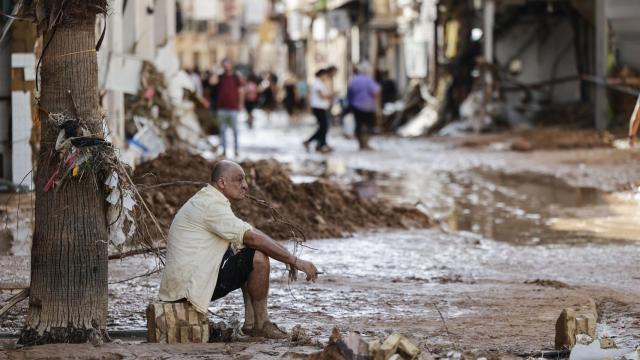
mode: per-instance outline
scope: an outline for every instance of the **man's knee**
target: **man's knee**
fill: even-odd
[[[253,259],[253,268],[256,269],[266,269],[268,270],[270,266],[270,261],[268,256],[263,253],[259,251],[255,251],[255,253]]]

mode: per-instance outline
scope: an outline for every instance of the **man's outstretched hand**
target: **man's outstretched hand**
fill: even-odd
[[[304,260],[298,258],[295,262],[290,271],[290,278],[294,281],[297,277],[295,273],[296,270],[300,270],[306,274],[306,280],[315,282],[318,276],[318,271],[314,264],[308,261]]]

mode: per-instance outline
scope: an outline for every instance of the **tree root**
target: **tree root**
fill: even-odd
[[[0,310],[0,317],[10,310],[12,308],[23,300],[29,297],[30,288],[26,288],[21,291],[20,292],[9,299],[6,305],[3,306]]]
[[[25,346],[40,345],[58,343],[90,343],[97,345],[111,341],[106,329],[86,328],[76,328],[70,324],[70,325],[65,328],[51,328],[47,331],[41,334],[35,329],[27,327],[21,333],[17,344]]]

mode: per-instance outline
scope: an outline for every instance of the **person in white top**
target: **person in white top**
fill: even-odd
[[[166,263],[161,282],[159,294],[161,301],[189,301],[200,313],[206,313],[210,301],[216,300],[239,288],[243,291],[245,310],[245,323],[242,329],[245,334],[275,339],[285,339],[288,335],[269,320],[267,309],[270,267],[269,257],[289,265],[291,279],[296,280],[296,270],[304,271],[307,281],[315,281],[318,273],[316,268],[311,262],[300,259],[291,253],[283,246],[262,232],[236,217],[231,208],[230,201],[238,201],[244,198],[248,190],[245,174],[240,165],[224,160],[217,163],[212,170],[211,182],[187,201],[177,213],[170,227],[167,248]]]
[[[328,112],[333,95],[328,88],[326,84],[330,79],[330,72],[326,69],[322,69],[316,72],[314,81],[312,84],[310,91],[310,104],[312,111],[318,122],[318,128],[314,134],[307,140],[302,143],[308,152],[311,142],[316,141],[316,150],[323,153],[330,152],[331,148],[327,144],[326,138],[329,126],[329,119]]]

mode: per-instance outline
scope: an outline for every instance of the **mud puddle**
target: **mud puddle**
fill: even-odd
[[[431,217],[437,220],[448,230],[476,233],[488,239],[518,244],[533,245],[537,244],[630,241],[637,240],[638,223],[640,219],[640,194],[633,192],[608,193],[595,188],[571,186],[555,176],[527,172],[511,174],[480,168],[457,173],[445,172],[424,172],[409,169],[405,172],[380,173],[361,169],[353,170],[358,177],[352,184],[356,191],[363,197],[379,196],[395,202],[414,203]],[[352,181],[353,176],[345,176]]]

